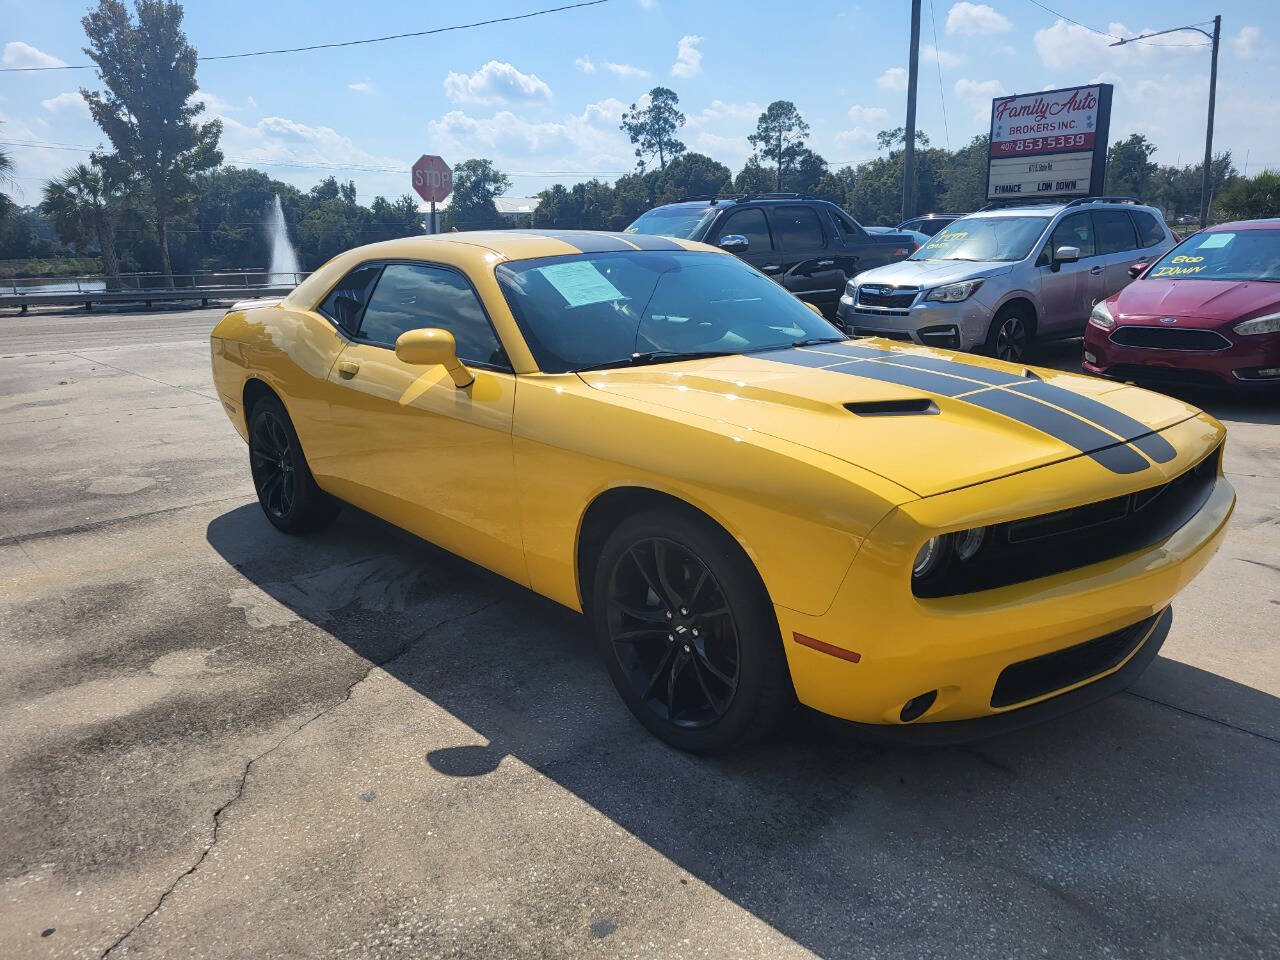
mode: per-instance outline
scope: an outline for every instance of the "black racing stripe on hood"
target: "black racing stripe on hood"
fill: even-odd
[[[905,354],[890,354],[885,358],[889,362],[968,379],[990,386],[1006,386],[1028,383],[1026,377],[971,364],[934,357]]]
[[[936,360],[940,372],[897,361],[927,359],[870,347],[842,343],[820,348],[823,352],[803,348],[766,352],[760,358],[856,376],[911,388],[969,403],[1036,429],[1085,454],[1108,469],[1121,474],[1136,473],[1149,467],[1148,461],[1123,439],[1103,429],[1106,425],[1082,419],[1063,402],[1062,409],[1052,406],[1059,394],[1089,400],[1057,387],[1041,396],[1028,389],[1049,384],[944,360]],[[988,384],[964,376],[970,368],[990,371],[1007,382]],[[1131,422],[1139,433],[1154,436],[1146,426],[1095,401],[1089,401],[1101,409]],[[850,356],[851,360],[842,360],[837,354]],[[1118,419],[1108,418],[1109,423],[1120,424]]]
[[[655,235],[639,234],[626,234],[623,239],[643,251],[683,252],[685,248],[669,238]]]
[[[603,233],[596,233],[588,231],[558,231],[547,234],[551,238],[560,240],[576,248],[582,253],[627,252],[633,252],[635,247],[616,237]]]
[[[1127,439],[1158,463],[1168,462],[1176,458],[1176,450],[1166,439],[1153,432],[1149,426],[1101,402],[1041,381],[1032,381],[1012,387],[1016,391],[1065,409]]]

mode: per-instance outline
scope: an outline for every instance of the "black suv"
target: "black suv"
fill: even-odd
[[[862,271],[904,259],[917,249],[910,235],[868,233],[848,214],[832,202],[792,193],[689,198],[649,210],[625,229],[627,233],[649,234],[701,241],[722,247],[764,272],[801,299],[812,303],[832,317],[847,280]]]

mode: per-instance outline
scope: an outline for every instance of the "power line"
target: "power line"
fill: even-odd
[[[239,53],[197,57],[201,61],[218,61],[364,45],[393,40],[426,36],[527,19],[607,3],[612,0],[583,0],[579,2],[531,12],[469,23],[363,39]],[[0,72],[30,72],[93,69],[95,64],[28,67],[2,67]]]
[[[949,127],[946,110],[944,88],[942,76],[941,55],[938,43],[934,5],[933,0],[929,0],[930,15],[934,42],[935,61],[937,69],[944,131],[948,151],[950,151]]]
[[[1039,0],[1027,0],[1031,4],[1060,19],[1071,23],[1097,35],[1113,40],[1124,40],[1129,39],[1094,28],[1047,6]],[[1211,45],[1205,42],[1181,43],[1151,43],[1147,41],[1133,41],[1156,47],[1199,47]],[[1198,26],[1213,22],[1211,21],[1203,21],[1193,25]]]

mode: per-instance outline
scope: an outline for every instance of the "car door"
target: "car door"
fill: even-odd
[[[1083,329],[1095,301],[1095,284],[1103,269],[1096,252],[1096,240],[1093,222],[1087,210],[1065,216],[1054,228],[1037,261],[1039,274],[1042,315],[1039,319],[1038,332],[1048,335],[1060,335]],[[1080,249],[1080,259],[1074,263],[1055,263],[1053,253],[1061,246],[1072,246]]]
[[[333,385],[332,418],[338,450],[324,466],[333,493],[393,523],[523,584],[527,582],[518,515],[513,505],[512,423],[516,382],[498,338],[473,287],[460,271],[444,266],[413,262],[386,262],[360,315],[356,337],[339,356],[329,377]],[[474,372],[474,383],[459,389],[441,366],[408,365],[397,358],[393,346],[400,333],[419,328],[443,328],[454,335],[459,357]]]
[[[757,206],[732,211],[713,228],[713,238],[709,238],[708,242],[718,246],[726,236],[740,235],[748,239],[748,249],[737,255],[751,265],[776,279],[781,269],[775,250],[774,241],[763,209]]]
[[[811,205],[777,205],[769,209],[769,216],[781,257],[780,282],[793,294],[820,307],[830,307],[837,301],[845,281],[844,273],[839,269],[830,231],[824,227],[817,211]]]
[[[1124,208],[1095,210],[1092,214],[1102,270],[1095,286],[1094,295],[1095,302],[1106,299],[1122,289],[1131,281],[1128,272],[1130,266],[1142,258],[1137,252],[1139,246],[1132,220]]]

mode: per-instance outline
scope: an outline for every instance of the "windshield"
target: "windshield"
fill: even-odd
[[[914,260],[1014,261],[1023,259],[1028,255],[1050,222],[1050,218],[1037,216],[978,217],[974,216],[957,220],[938,232],[928,243],[918,249],[909,259]]]
[[[673,360],[698,355],[751,352],[793,345],[798,341],[843,340],[845,336],[780,286],[731,255],[700,252],[637,251],[543,258],[499,265],[495,272],[505,298],[541,371],[555,372]]]
[[[716,208],[711,206],[701,207],[689,207],[681,205],[659,207],[649,211],[642,215],[625,229],[624,233],[655,235],[688,239],[694,239],[715,216]]]
[[[1159,260],[1147,274],[1146,278],[1166,279],[1179,278],[1243,281],[1252,280],[1280,282],[1280,230],[1251,229],[1234,232],[1225,231],[1196,234]]]

